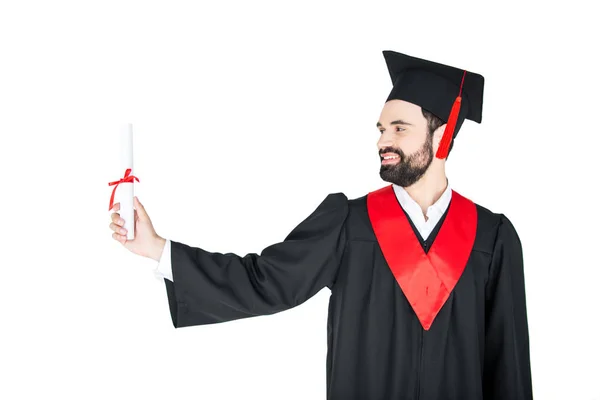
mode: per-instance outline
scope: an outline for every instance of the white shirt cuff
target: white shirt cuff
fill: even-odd
[[[157,267],[154,272],[155,276],[158,280],[169,279],[167,280],[173,281],[172,269],[171,262],[171,243],[169,239],[166,239],[162,254]]]

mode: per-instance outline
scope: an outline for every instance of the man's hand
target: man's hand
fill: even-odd
[[[165,239],[157,235],[154,229],[151,221],[143,206],[135,195],[134,200],[134,226],[135,238],[132,240],[127,240],[127,232],[124,227],[124,221],[117,212],[120,208],[120,203],[115,203],[112,209],[110,229],[115,232],[111,235],[115,240],[119,241],[123,246],[135,254],[150,258],[159,262],[165,242]]]

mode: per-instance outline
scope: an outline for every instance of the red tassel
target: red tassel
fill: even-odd
[[[465,77],[467,71],[463,69],[463,74],[460,87],[458,96],[453,104],[446,126],[445,130],[436,153],[436,157],[440,159],[445,159],[448,155],[449,147],[454,135],[454,132],[458,117],[461,105],[462,99],[462,91]]]
[[[455,101],[452,107],[444,133],[439,145],[436,155],[437,158],[442,159],[446,158],[448,154],[451,141],[452,140],[459,113],[462,100],[462,96],[458,96]]]

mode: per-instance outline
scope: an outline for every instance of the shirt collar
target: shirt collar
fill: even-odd
[[[424,220],[424,217],[420,207],[417,202],[413,199],[403,187],[393,184],[393,187],[399,202],[404,209],[410,214],[414,213],[420,215]],[[427,216],[429,217],[431,211],[435,211],[439,214],[443,214],[446,210],[450,202],[452,194],[452,190],[447,179],[447,187],[435,203],[430,206],[427,210]]]

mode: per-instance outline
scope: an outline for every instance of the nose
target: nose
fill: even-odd
[[[391,134],[387,134],[385,130],[380,136],[379,140],[377,142],[377,147],[379,151],[380,151],[385,148],[389,147],[393,147],[392,136]]]

